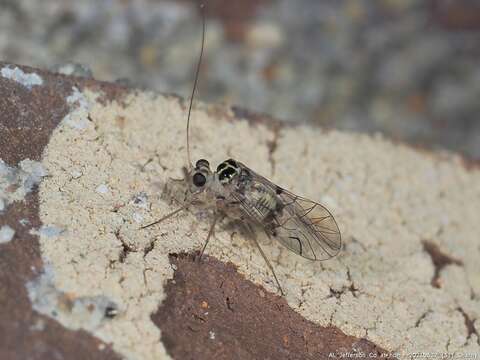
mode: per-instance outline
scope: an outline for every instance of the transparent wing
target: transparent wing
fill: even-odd
[[[337,224],[330,211],[320,204],[305,198],[296,195],[274,184],[267,179],[257,174],[242,164],[238,164],[248,170],[252,175],[254,182],[258,183],[274,192],[281,201],[281,205],[278,211],[274,212],[272,221],[265,228],[266,232],[273,237],[290,250],[307,259],[320,261],[329,259],[335,256],[340,252],[342,245],[340,232]],[[251,217],[256,218],[255,210],[250,208],[245,210]]]
[[[290,250],[310,260],[327,260],[337,255],[341,249],[341,235],[335,220],[330,212],[322,205],[285,191],[278,195],[284,200],[285,206],[282,213],[275,217],[276,226],[272,229],[271,234]]]

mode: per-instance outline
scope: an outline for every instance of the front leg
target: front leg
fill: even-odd
[[[214,217],[209,230],[207,237],[200,253],[199,259],[200,261],[202,257],[210,239],[214,232],[214,229],[218,220],[223,217],[217,211],[215,214],[214,212]]]

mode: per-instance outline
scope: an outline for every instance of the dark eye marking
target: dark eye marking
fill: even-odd
[[[232,159],[229,159],[225,161],[225,162],[235,168],[238,168],[238,166],[236,162]]]
[[[193,184],[198,187],[200,187],[204,186],[206,182],[206,178],[202,173],[198,172],[194,174],[193,179]]]
[[[236,170],[235,169],[231,167],[228,167],[224,169],[219,173],[219,180],[222,181],[228,178],[229,180],[236,172]]]
[[[226,162],[223,162],[219,164],[216,171],[218,172],[216,173],[220,173],[226,166],[227,168],[227,166]]]
[[[276,189],[276,194],[279,195],[282,193],[283,193],[283,189],[281,187],[277,186]]]
[[[196,168],[205,167],[209,168],[209,163],[208,161],[204,159],[201,159],[197,161],[195,166]]]

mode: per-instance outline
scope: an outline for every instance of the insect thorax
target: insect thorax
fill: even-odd
[[[256,221],[263,223],[271,221],[274,215],[279,213],[282,207],[277,194],[259,181],[255,181],[250,170],[234,160],[230,159],[221,163],[217,168],[217,173],[219,182],[233,193],[236,200],[241,202],[249,217],[254,217]]]
[[[216,171],[217,172],[220,183],[224,184],[228,183],[236,176],[240,174],[241,170],[237,162],[232,159],[229,159],[219,164]]]

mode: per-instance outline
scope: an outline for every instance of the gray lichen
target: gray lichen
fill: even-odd
[[[9,242],[13,239],[15,232],[15,230],[10,227],[11,226],[5,225],[0,228],[0,244]]]
[[[37,235],[48,238],[52,238],[57,237],[63,233],[64,231],[65,230],[54,226],[50,226],[44,225],[38,230],[32,229],[30,232],[35,235]]]
[[[71,95],[67,97],[67,103],[70,107],[71,111],[64,117],[63,122],[73,128],[79,130],[84,130],[88,126],[88,122],[87,117],[90,107],[90,105],[85,95],[80,92],[77,87],[73,87]]]
[[[38,185],[44,177],[46,177],[48,174],[43,165],[39,162],[28,159],[23,160],[20,162],[18,167],[10,167],[0,158],[0,211],[1,211],[14,201],[20,201]]]
[[[60,322],[64,326],[74,330],[83,329],[91,331],[100,326],[102,322],[117,315],[118,311],[118,307],[115,303],[104,296],[75,297],[75,294],[66,293],[59,291],[55,286],[53,269],[47,265],[43,274],[26,285],[29,297],[35,310],[40,313],[53,318]]]
[[[34,73],[26,73],[18,67],[11,68],[10,66],[6,66],[1,69],[0,72],[3,77],[17,82],[29,89],[30,89],[34,86],[43,84],[43,79],[38,75]]]

